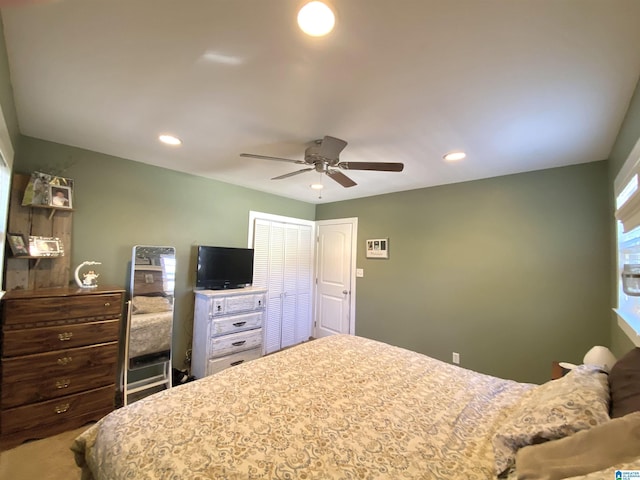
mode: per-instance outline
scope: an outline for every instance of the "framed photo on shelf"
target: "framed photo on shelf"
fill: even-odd
[[[71,179],[43,172],[33,172],[23,194],[22,203],[23,206],[55,206],[61,208],[71,208],[71,193],[73,189],[73,180]],[[63,192],[68,200],[68,205],[58,205],[53,202],[52,191],[51,187],[64,187]],[[60,199],[55,202],[64,202]]]
[[[56,237],[30,236],[29,239],[29,255],[35,257],[55,257],[64,256],[64,250],[63,245],[60,239]]]
[[[384,238],[382,239],[372,239],[366,240],[366,258],[374,258],[389,259],[389,253],[388,249],[389,245],[389,238]]]
[[[49,206],[60,208],[72,208],[72,191],[70,186],[49,184]]]
[[[7,233],[7,238],[11,251],[14,256],[28,256],[29,254],[28,246],[24,235],[16,233]]]

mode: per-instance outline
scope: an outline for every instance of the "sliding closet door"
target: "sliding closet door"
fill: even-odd
[[[254,228],[254,238],[253,247],[255,251],[254,266],[254,285],[267,288],[266,320],[263,327],[265,331],[265,353],[271,353],[285,347],[308,340],[311,330],[313,243],[312,227],[308,225],[299,225],[256,218]]]

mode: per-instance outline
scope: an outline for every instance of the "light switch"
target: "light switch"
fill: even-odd
[[[356,277],[364,277],[364,270],[361,268],[357,268],[356,271]]]

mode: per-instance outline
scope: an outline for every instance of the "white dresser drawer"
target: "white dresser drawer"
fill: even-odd
[[[225,297],[213,298],[211,302],[211,314],[213,317],[243,312],[249,312],[263,309],[265,304],[265,295],[261,293],[257,294],[247,294]]]
[[[241,364],[261,357],[262,355],[262,347],[252,349],[215,359],[208,360],[207,375],[211,375],[227,368]]]
[[[210,338],[210,358],[215,358],[250,349],[262,346],[262,328],[256,329]]]
[[[258,312],[215,318],[214,319],[211,324],[211,336],[217,336],[261,327],[263,320],[263,311]]]

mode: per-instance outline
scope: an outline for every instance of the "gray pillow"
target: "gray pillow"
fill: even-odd
[[[614,364],[609,375],[609,386],[611,395],[610,414],[612,418],[617,418],[640,410],[640,348],[634,348]]]

